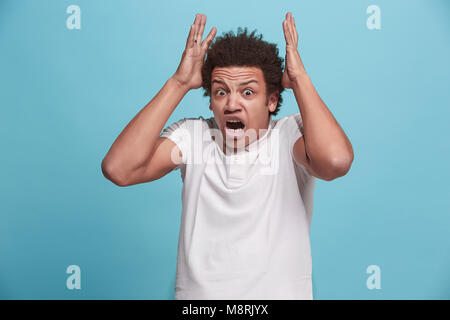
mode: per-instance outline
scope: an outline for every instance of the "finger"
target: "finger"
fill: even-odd
[[[194,33],[194,24],[192,24],[190,28],[190,31],[187,38],[186,43],[186,49],[191,47],[193,43]]]
[[[197,45],[199,42],[200,44],[201,38],[200,30],[203,18],[203,15],[199,14],[198,13],[198,17],[195,24],[196,24],[196,30],[194,38],[194,42],[196,41]]]
[[[196,43],[197,41],[198,43],[198,36],[195,36],[198,34],[198,30],[199,30],[198,24],[194,24],[193,27],[193,35],[191,40],[188,46],[190,47],[188,48],[192,48]]]
[[[196,14],[194,21],[194,22],[191,26],[190,30],[186,43],[186,49],[192,47],[193,43],[194,43],[195,31],[195,24],[198,18],[198,14]]]
[[[289,26],[289,21],[288,19],[284,21],[285,37],[287,46],[288,45],[294,45],[294,40],[291,33],[291,30]]]
[[[208,49],[214,38],[217,32],[217,30],[214,26],[210,31],[208,35],[205,39],[202,44],[202,48],[205,52]]]
[[[290,16],[291,22],[291,26],[293,41],[294,39],[295,44],[297,44],[298,40],[298,36],[295,24],[295,19],[292,14],[292,12]]]
[[[283,26],[284,35],[286,43],[287,44],[289,44],[290,43],[288,34],[289,32],[287,28],[287,22],[285,19],[282,24]]]
[[[293,34],[294,32],[292,22],[292,13],[290,12],[288,12],[287,17],[287,26],[289,31],[289,35],[291,42],[292,45],[295,45],[295,40]]]
[[[294,35],[295,37],[295,42],[298,43],[298,34],[297,29],[295,23],[295,19],[293,16],[293,25],[295,33]]]
[[[287,26],[290,34],[290,36],[292,36],[291,19],[292,13],[290,12],[289,11],[286,15]]]
[[[201,17],[201,21],[197,43],[199,45],[201,45],[201,40],[203,39],[203,35],[205,27],[206,21],[206,15],[202,15]]]
[[[285,18],[284,23],[283,21],[284,28],[285,26],[287,41],[291,42],[289,41],[291,40],[290,37],[289,20],[289,16],[290,12],[287,12]]]

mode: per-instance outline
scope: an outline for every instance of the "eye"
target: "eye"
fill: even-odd
[[[249,89],[245,89],[244,91],[244,95],[249,96],[254,93],[253,92],[253,91]]]
[[[216,95],[224,95],[226,92],[224,90],[220,89],[219,89],[217,90],[216,91]],[[224,94],[220,94],[221,92],[224,93]]]

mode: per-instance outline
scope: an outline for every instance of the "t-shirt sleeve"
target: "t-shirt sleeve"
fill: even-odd
[[[292,149],[295,143],[299,138],[303,136],[303,122],[300,113],[297,113],[290,116],[289,115],[288,124],[288,128],[287,132],[289,145],[289,148],[292,154]]]
[[[289,151],[291,155],[293,161],[295,165],[297,175],[301,180],[305,181],[311,177],[310,173],[307,170],[303,165],[299,163],[294,159],[293,152],[293,147],[296,141],[303,136],[304,132],[303,123],[300,113],[297,113],[289,116],[287,128],[287,132],[289,147]]]
[[[160,137],[168,138],[176,144],[180,150],[182,154],[182,160],[180,164],[174,169],[180,168],[183,164],[185,165],[190,156],[191,144],[191,122],[188,118],[184,118],[171,124],[164,129],[161,134]]]

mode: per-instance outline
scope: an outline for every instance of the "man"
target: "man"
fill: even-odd
[[[178,247],[178,257],[175,290],[175,299],[312,299],[312,266],[309,237],[315,177],[329,181],[347,174],[353,160],[353,150],[350,142],[314,88],[305,70],[297,49],[298,35],[292,14],[288,13],[282,24],[287,47],[284,73],[276,45],[268,43],[248,32],[229,33],[219,38],[211,45],[216,34],[216,28],[212,28],[206,39],[201,41],[207,17],[198,13],[190,30],[179,67],[154,98],[130,122],[115,141],[102,163],[102,171],[107,178],[121,187],[156,180],[175,169],[180,169],[183,182],[183,208]],[[210,108],[214,114],[213,118],[185,118],[170,125],[160,134],[171,114],[187,92],[202,86],[210,100]],[[286,87],[293,90],[300,112],[277,120],[271,119],[278,111],[282,101],[281,93]]]

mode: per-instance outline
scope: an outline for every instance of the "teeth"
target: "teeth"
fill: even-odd
[[[235,123],[238,122],[242,122],[239,120],[229,120],[226,122],[231,122]]]

